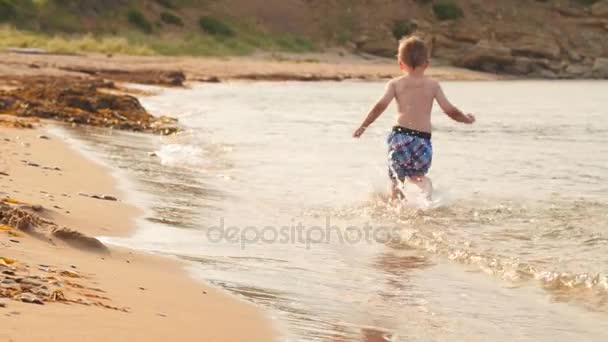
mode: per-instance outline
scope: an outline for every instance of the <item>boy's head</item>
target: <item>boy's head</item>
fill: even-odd
[[[398,59],[402,69],[408,69],[412,71],[420,67],[425,69],[429,63],[428,48],[423,40],[416,36],[410,36],[412,37],[407,37],[400,40],[398,51]]]

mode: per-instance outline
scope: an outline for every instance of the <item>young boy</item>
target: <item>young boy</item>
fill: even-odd
[[[392,181],[392,198],[404,197],[400,187],[406,180],[419,186],[430,200],[432,192],[432,184],[429,178],[425,176],[431,166],[432,156],[431,129],[431,120],[430,116],[434,99],[449,117],[456,121],[467,124],[475,123],[475,117],[471,114],[465,114],[449,102],[437,81],[424,76],[425,71],[429,65],[428,49],[423,41],[417,37],[410,37],[401,40],[398,49],[398,61],[401,69],[406,75],[389,81],[384,95],[371,110],[359,128],[354,132],[353,137],[359,138],[365,131],[386,109],[394,98],[397,102],[397,123],[388,137],[389,153],[389,175]]]

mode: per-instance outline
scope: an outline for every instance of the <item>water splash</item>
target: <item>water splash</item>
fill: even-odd
[[[189,145],[171,144],[161,146],[160,150],[154,152],[160,158],[162,165],[188,165],[195,166],[204,164],[205,160],[203,151],[200,147]]]

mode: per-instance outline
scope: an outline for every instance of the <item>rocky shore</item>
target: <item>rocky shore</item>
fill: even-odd
[[[176,120],[168,117],[155,117],[148,113],[136,97],[122,93],[123,89],[117,87],[115,83],[98,77],[85,78],[69,77],[30,77],[18,79],[16,88],[0,90],[0,114],[5,114],[28,118],[52,119],[76,125],[80,124],[98,126],[125,130],[157,133],[166,135],[176,132],[178,128]]]
[[[522,4],[520,9],[511,3],[497,4],[488,3],[477,7],[471,5],[465,9],[469,17],[456,21],[447,21],[439,24],[424,20],[413,20],[416,30],[425,36],[431,45],[433,56],[455,66],[492,73],[513,75],[528,78],[557,79],[604,79],[608,78],[608,0],[600,0],[589,6],[576,5],[574,1],[555,1],[527,6]],[[386,50],[391,45],[386,42]]]

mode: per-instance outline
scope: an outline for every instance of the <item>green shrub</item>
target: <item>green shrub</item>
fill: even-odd
[[[162,6],[169,9],[174,9],[175,7],[174,2],[173,4],[172,0],[156,0],[157,3]]]
[[[577,0],[577,2],[583,5],[588,6],[592,5],[600,0]]]
[[[173,13],[165,11],[161,13],[160,17],[163,22],[169,24],[179,26],[184,26],[183,20],[180,17]]]
[[[401,20],[403,21],[398,21],[393,24],[393,26],[392,33],[395,39],[400,40],[402,37],[407,36],[414,32],[417,28],[415,24],[411,22],[406,20]]]
[[[150,33],[152,30],[152,26],[150,22],[148,20],[141,12],[136,9],[132,9],[128,11],[127,16],[129,23],[130,23],[138,28],[142,31],[146,33]]]
[[[17,15],[17,11],[13,3],[7,0],[0,0],[0,22],[4,22],[8,21],[13,20],[15,19]]]
[[[57,9],[52,8],[48,9],[43,9],[39,10],[38,15],[39,30],[43,32],[52,32],[75,33],[82,32],[83,28],[81,17],[64,8],[59,8]]]
[[[314,44],[310,40],[296,36],[287,35],[280,37],[276,38],[276,44],[279,50],[293,52],[309,52],[314,50]]]
[[[213,17],[208,16],[204,16],[199,19],[199,25],[201,29],[208,33],[213,35],[224,36],[233,36],[234,32],[232,28],[223,22]]]
[[[436,16],[440,20],[451,20],[460,18],[464,16],[463,10],[452,0],[443,0],[433,4],[433,10]]]

